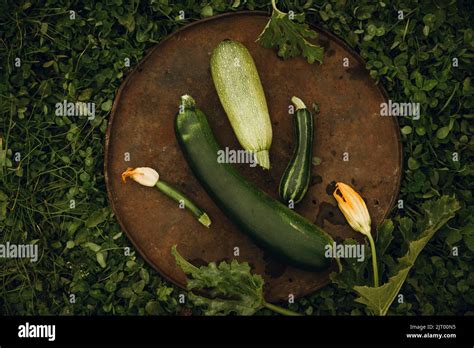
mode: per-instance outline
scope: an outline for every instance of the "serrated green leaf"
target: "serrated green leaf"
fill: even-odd
[[[209,299],[190,293],[189,297],[195,305],[204,307],[203,311],[207,315],[226,315],[233,313],[240,315],[251,315],[263,307],[264,300],[263,295],[263,278],[259,275],[251,274],[249,263],[238,263],[235,259],[230,263],[222,262],[218,265],[213,262],[206,266],[197,267],[191,264],[182,257],[178,252],[175,245],[172,249],[172,254],[175,258],[177,265],[189,276],[187,286],[188,290],[199,289],[207,289],[209,293],[213,298]]]
[[[356,299],[356,302],[366,305],[373,314],[382,316],[386,314],[393,301],[399,292],[407,276],[414,264],[418,256],[429,241],[437,231],[453,217],[460,206],[457,200],[448,196],[444,196],[435,201],[430,201],[423,204],[422,208],[424,211],[423,230],[417,239],[409,243],[408,251],[405,255],[398,259],[399,269],[397,273],[391,277],[386,283],[379,287],[359,286],[354,286],[354,290],[361,296]]]
[[[257,40],[264,48],[278,48],[278,56],[284,59],[287,59],[301,55],[307,59],[308,63],[312,64],[316,61],[322,64],[324,51],[322,47],[308,41],[308,39],[315,39],[318,35],[315,31],[311,30],[308,25],[304,23],[305,17],[303,13],[294,15],[291,20],[289,13],[284,13],[274,8],[271,18]]]

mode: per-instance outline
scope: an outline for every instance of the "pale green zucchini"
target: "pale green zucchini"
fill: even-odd
[[[238,41],[224,40],[214,49],[211,59],[211,73],[220,100],[239,142],[244,149],[253,153],[257,164],[266,169],[270,168],[269,150],[272,142],[272,128],[266,100],[262,85],[253,59],[246,47]]]

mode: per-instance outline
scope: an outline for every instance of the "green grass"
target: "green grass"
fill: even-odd
[[[178,295],[184,292],[166,282],[137,255],[115,221],[107,201],[103,172],[103,147],[107,121],[114,95],[124,76],[143,57],[147,50],[177,28],[205,16],[244,9],[270,9],[270,4],[263,1],[179,1],[170,6],[165,1],[51,1],[34,2],[8,1],[0,6],[0,168],[0,243],[37,243],[42,254],[36,264],[26,260],[0,259],[0,314],[188,314],[192,308],[178,303]],[[444,194],[454,194],[463,206],[455,218],[439,232],[423,251],[402,290],[406,303],[393,305],[389,314],[472,314],[474,306],[473,275],[474,228],[473,187],[473,92],[471,83],[474,38],[472,9],[468,11],[469,1],[385,1],[385,5],[364,1],[295,1],[278,3],[283,10],[306,11],[308,23],[318,23],[342,38],[361,54],[372,77],[384,85],[393,100],[421,102],[421,120],[400,119],[405,164],[400,196],[406,205],[403,210],[394,209],[392,217],[396,227],[401,217],[415,218],[420,202]],[[355,295],[331,285],[291,305],[290,309],[313,314],[365,314],[364,307],[353,302]],[[96,102],[96,119],[54,116],[54,104],[65,99]],[[398,256],[404,247],[402,242],[392,244],[388,252]],[[401,229],[395,228],[395,240],[404,240]],[[452,246],[459,247],[459,257],[450,256]],[[181,9],[185,14],[186,20],[177,20]],[[398,10],[404,11],[404,20],[398,20]],[[452,58],[457,58],[460,66],[452,67]],[[15,58],[21,58],[21,67],[15,67]],[[69,9],[74,9],[76,18],[70,19]],[[453,152],[458,154],[459,161],[453,161]],[[126,58],[130,59],[131,67],[125,66]],[[71,294],[75,294],[75,303],[71,303]],[[125,256],[126,247],[132,250]]]

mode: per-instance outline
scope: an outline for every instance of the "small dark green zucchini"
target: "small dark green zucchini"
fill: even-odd
[[[195,101],[189,96],[183,96],[180,101],[184,107],[181,112],[177,114],[175,121],[175,131],[178,142],[193,173],[213,200],[226,216],[259,245],[283,261],[299,268],[316,271],[320,271],[328,268],[331,262],[329,258],[325,257],[325,248],[328,244],[332,245],[332,238],[325,232],[285,205],[271,197],[239,174],[233,166],[227,163],[218,163],[218,152],[219,148],[206,117],[202,111],[195,107]]]
[[[308,189],[311,176],[313,137],[313,117],[300,98],[292,97],[292,102],[296,108],[294,116],[294,126],[295,148],[291,159],[281,179],[279,187],[279,194],[283,202],[296,204],[302,200]]]

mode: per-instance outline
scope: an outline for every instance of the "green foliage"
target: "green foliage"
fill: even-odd
[[[176,245],[172,247],[171,252],[175,259],[177,264],[188,277],[187,280],[188,297],[194,305],[201,308],[204,315],[226,315],[233,314],[246,316],[255,314],[257,311],[266,307],[272,311],[285,315],[294,316],[298,316],[302,314],[265,302],[263,291],[264,282],[263,278],[257,274],[252,274],[250,266],[247,262],[240,263],[234,259],[229,263],[224,260],[217,265],[214,261],[205,266],[197,267],[185,260],[179,253]],[[196,290],[206,293],[208,297],[200,296],[191,291]]]
[[[199,290],[207,290],[211,298],[196,295],[190,291],[188,296],[195,305],[202,307],[205,315],[227,315],[231,313],[241,315],[251,315],[260,309],[264,307],[263,288],[264,282],[262,276],[251,274],[248,263],[239,263],[234,259],[231,263],[223,262],[218,264],[211,262],[206,266],[196,267],[185,260],[177,251],[176,245],[172,249],[172,253],[175,258],[178,265],[191,278],[188,278],[188,290],[198,289]]]
[[[422,207],[424,215],[417,228],[421,231],[417,236],[415,240],[405,240],[408,244],[408,250],[406,254],[398,259],[396,264],[392,266],[396,272],[389,278],[387,282],[378,287],[373,287],[365,285],[357,285],[362,278],[352,278],[351,281],[354,282],[353,288],[360,297],[355,300],[366,305],[371,313],[378,315],[385,315],[400,290],[415,262],[418,256],[434,234],[450,220],[454,217],[455,213],[460,207],[458,202],[453,198],[444,196],[437,200],[425,202]],[[390,222],[386,222],[379,231],[377,250],[379,252],[379,256],[383,256],[391,240],[391,231],[394,225]],[[344,272],[333,277],[336,282],[345,276]],[[347,287],[347,280],[344,280],[344,286]]]
[[[205,16],[231,11],[269,9],[269,1],[244,0],[176,1],[158,1],[86,0],[79,3],[53,0],[9,1],[0,4],[0,181],[0,242],[37,243],[42,251],[39,262],[0,259],[0,314],[142,314],[157,315],[187,313],[191,306],[178,304],[179,290],[166,282],[136,255],[108,208],[103,173],[103,141],[112,101],[123,77],[144,55],[149,48],[180,27]],[[413,240],[419,230],[411,221],[416,221],[418,206],[427,199],[454,194],[462,206],[456,216],[436,233],[420,255],[401,289],[406,303],[392,305],[387,314],[472,314],[474,306],[473,252],[474,248],[473,167],[473,90],[472,86],[474,37],[472,12],[468,1],[442,2],[415,0],[372,1],[362,0],[291,1],[277,3],[285,12],[305,13],[306,22],[321,25],[347,42],[364,57],[370,75],[385,87],[392,101],[421,102],[421,119],[399,118],[404,156],[404,175],[399,199],[403,199],[403,209],[394,209],[392,219],[396,227],[377,240],[377,248],[383,248],[391,238],[378,268],[391,271],[397,257],[408,252],[407,240]],[[289,306],[294,310],[314,315],[367,314],[366,306],[354,302],[356,296],[352,290],[331,285]],[[91,122],[84,117],[55,117],[54,104],[65,99],[97,103],[96,117]],[[370,275],[361,268],[359,276],[370,282]],[[452,247],[459,247],[459,256],[451,256]],[[76,10],[76,19],[70,20],[70,9]],[[21,67],[15,67],[15,58],[21,58]],[[76,303],[70,303],[70,294],[76,294]],[[398,11],[403,11],[404,19],[398,20]],[[75,199],[75,209],[70,208],[70,200]],[[459,65],[453,68],[453,58],[457,58]],[[262,309],[259,313],[270,314],[270,310]],[[17,162],[15,153],[22,154]]]
[[[199,17],[200,5],[183,5],[171,6],[166,2],[110,1],[84,1],[80,4],[56,1],[21,2],[5,1],[0,4],[1,30],[0,43],[0,243],[37,243],[41,252],[38,263],[17,259],[0,259],[0,314],[155,314],[181,313],[185,308],[177,303],[178,292],[139,258],[121,231],[110,210],[106,195],[103,172],[103,146],[108,117],[115,94],[124,76],[143,56],[148,48],[179,27]],[[91,121],[84,117],[63,117],[55,115],[55,102],[70,101],[96,102],[96,117]],[[182,9],[187,15],[184,21],[175,20]],[[75,11],[75,19],[71,19],[70,9]],[[17,57],[22,65],[17,66]],[[71,295],[76,297],[71,303]]]
[[[295,57],[301,55],[307,59],[308,63],[312,64],[316,61],[323,63],[323,48],[307,40],[314,39],[318,36],[316,32],[309,27],[305,22],[305,13],[293,14],[285,13],[278,10],[275,4],[275,0],[272,0],[273,9],[271,18],[257,40],[263,47],[270,48],[278,47],[278,56],[284,59]]]
[[[361,54],[372,77],[384,86],[393,101],[410,102],[420,102],[421,110],[419,120],[410,117],[398,118],[401,130],[405,170],[399,198],[403,201],[403,209],[395,207],[392,213],[393,221],[398,225],[391,233],[393,239],[379,263],[380,272],[386,274],[396,263],[396,257],[405,254],[408,249],[407,241],[415,238],[421,229],[412,223],[418,219],[417,209],[425,200],[446,195],[455,196],[461,206],[456,216],[436,233],[417,259],[416,263],[400,291],[404,295],[405,303],[392,305],[388,314],[459,314],[472,313],[474,292],[472,278],[472,232],[474,224],[473,185],[472,179],[473,165],[472,108],[474,101],[470,77],[474,71],[472,62],[474,42],[469,23],[474,19],[465,2],[438,4],[427,1],[380,1],[376,3],[368,1],[328,1],[306,16],[310,22],[321,23],[331,31],[343,38]],[[350,304],[351,295],[347,293],[336,312],[349,315],[354,309]],[[357,265],[358,276],[370,282],[370,276],[365,265]],[[321,301],[315,293],[310,302],[316,307]],[[366,308],[355,305],[357,313],[368,313]],[[452,247],[458,247],[459,256],[452,256]],[[425,25],[431,26],[428,35],[423,32]],[[331,313],[325,309],[321,309],[316,314]],[[334,289],[333,292],[351,291],[347,289]],[[453,58],[457,58],[458,66],[453,66]],[[466,279],[460,289],[458,285],[462,279]],[[399,11],[403,11],[403,19],[399,19]],[[434,256],[437,264],[431,263]]]

